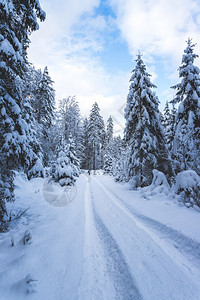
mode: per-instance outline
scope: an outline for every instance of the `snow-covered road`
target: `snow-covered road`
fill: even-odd
[[[90,244],[100,244],[104,251],[96,254],[99,262],[104,262],[107,268],[101,269],[102,273],[91,278],[89,282],[89,287],[90,295],[96,289],[95,287],[102,289],[102,299],[109,299],[109,294],[112,299],[195,299],[200,298],[200,290],[199,283],[200,278],[185,266],[183,258],[177,259],[177,249],[175,248],[173,254],[172,247],[163,243],[161,239],[157,236],[136,217],[127,208],[112,192],[105,187],[97,177],[92,177],[87,188],[90,189],[85,200],[86,204],[86,218],[89,213],[90,217],[89,229],[95,228],[96,235],[99,239],[99,243],[90,235],[90,231],[86,229],[86,233],[90,240]],[[105,288],[108,286],[114,286],[114,293],[110,295],[111,290]],[[110,276],[110,283],[107,278],[101,275],[105,273]],[[90,274],[99,269],[92,269],[94,264],[92,264]],[[95,253],[95,251],[91,251],[90,255]],[[97,299],[94,294],[93,299]]]
[[[127,199],[127,192],[117,183],[110,184],[105,176],[90,176],[82,175],[77,183],[77,193],[74,201],[67,206],[60,208],[51,206],[41,199],[41,192],[35,193],[36,187],[41,189],[42,181],[36,181],[25,188],[23,183],[23,191],[19,188],[18,197],[23,199],[29,195],[31,206],[31,211],[27,217],[23,219],[21,226],[32,231],[33,239],[32,244],[25,246],[20,244],[19,233],[14,227],[0,239],[0,259],[1,263],[0,284],[0,299],[53,299],[95,299],[101,300],[122,299],[148,299],[152,300],[161,299],[165,300],[172,299],[178,300],[187,299],[196,300],[200,299],[200,250],[198,241],[185,237],[187,242],[192,241],[197,248],[189,255],[182,243],[184,235],[180,232],[180,240],[167,239],[166,233],[155,229],[150,220],[147,216],[148,222],[131,207]],[[31,291],[26,295],[27,285],[24,278],[30,273],[37,281]],[[16,243],[15,247],[9,247],[10,236],[15,236]],[[132,196],[139,197],[137,193],[132,192]]]

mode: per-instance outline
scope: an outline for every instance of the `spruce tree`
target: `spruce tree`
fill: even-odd
[[[77,159],[76,150],[76,146],[74,141],[72,137],[73,136],[70,136],[68,141],[67,150],[67,156],[69,157],[70,163],[73,169],[73,172],[74,176],[78,177],[80,173],[80,162],[78,158]]]
[[[53,83],[54,83],[49,75],[48,69],[49,68],[45,67],[41,77],[41,79],[38,85],[36,93],[36,100],[35,106],[36,114],[37,118],[36,118],[38,123],[43,125],[43,127],[47,127],[48,128],[52,125],[52,121],[54,114],[55,94],[55,92],[53,88]]]
[[[130,147],[130,155],[128,175],[130,179],[134,177],[135,183],[135,187],[150,185],[152,178],[152,170],[156,168],[169,176],[172,176],[172,171],[168,153],[164,141],[164,134],[161,125],[161,121],[159,109],[158,110],[159,101],[155,93],[152,89],[156,87],[150,80],[150,74],[147,73],[146,66],[143,61],[141,54],[138,54],[136,61],[136,66],[132,73],[131,82],[125,110],[125,117],[126,121],[125,132],[125,141]]]
[[[79,162],[75,155],[75,149],[72,138],[67,145],[66,144],[63,138],[61,142],[61,143],[58,147],[58,153],[57,158],[55,162],[52,166],[51,171],[52,177],[54,181],[59,183],[62,186],[74,185],[74,184],[77,179],[79,175]]]
[[[59,124],[60,130],[66,143],[67,143],[70,137],[72,137],[74,141],[75,144],[76,154],[80,161],[81,162],[83,158],[83,144],[82,146],[83,141],[82,137],[83,133],[83,126],[80,113],[79,105],[77,101],[75,96],[68,96],[68,97],[61,100],[59,104],[59,112],[58,110]]]
[[[176,110],[174,104],[172,110],[170,110],[168,101],[167,101],[163,112],[162,119],[162,125],[164,129],[164,133],[166,145],[168,149],[170,154],[171,154],[172,146],[172,142],[174,138],[174,132],[175,120],[175,116]]]
[[[200,71],[198,67],[194,65],[194,61],[198,56],[194,51],[195,44],[193,44],[191,39],[188,39],[186,48],[182,57],[182,63],[178,70],[179,70],[179,76],[181,79],[180,83],[171,87],[176,90],[176,94],[171,103],[175,104],[179,103],[178,111],[176,117],[175,131],[175,135],[173,143],[173,155],[175,163],[175,171],[178,172],[189,169],[193,169],[200,175],[200,149],[199,145],[200,141],[200,77]]]
[[[35,117],[38,124],[39,131],[38,136],[43,152],[43,161],[45,166],[47,166],[50,160],[51,155],[49,151],[50,147],[50,133],[52,128],[54,117],[55,94],[53,86],[53,82],[54,83],[49,75],[48,69],[46,66],[42,74],[39,70],[35,75],[37,75],[36,80],[36,85],[35,98],[32,100],[34,108]]]
[[[14,199],[13,188],[13,170],[23,168],[30,154],[29,131],[28,133],[27,124],[23,117],[23,109],[24,101],[21,89],[17,83],[18,78],[23,79],[23,75],[27,69],[27,50],[29,43],[28,33],[38,29],[37,16],[42,22],[45,18],[45,14],[41,9],[38,0],[26,1],[16,1],[12,0],[6,1],[0,0],[0,17],[1,21],[0,28],[0,114],[1,118],[0,123],[0,141],[1,155],[0,178],[0,231],[6,227],[6,202]]]
[[[101,115],[100,114],[100,110],[98,104],[95,102],[92,107],[89,118],[88,131],[89,134],[88,139],[90,151],[90,163],[89,168],[95,170],[102,168],[103,168],[103,149],[105,141],[105,127],[103,119]]]
[[[113,128],[114,126],[112,117],[110,116],[108,119],[107,123],[106,132],[106,142],[108,145],[111,141],[113,137]]]
[[[86,117],[83,121],[82,141],[82,161],[81,168],[84,169],[89,169],[90,167],[89,163],[90,161],[90,157],[89,140],[89,122],[87,118]]]

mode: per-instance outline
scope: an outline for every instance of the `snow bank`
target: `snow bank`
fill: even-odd
[[[143,188],[141,188],[141,195],[146,198],[153,196],[157,194],[161,194],[168,195],[170,192],[170,187],[164,173],[161,172],[155,169],[151,172],[153,172],[153,179],[151,185]]]
[[[180,192],[182,190],[190,187],[191,188],[195,188],[200,182],[200,177],[195,171],[191,170],[186,170],[188,171],[183,171],[178,174],[176,178],[176,182],[175,187],[176,192]]]
[[[200,177],[195,171],[191,170],[186,170],[188,171],[183,171],[178,174],[176,178],[175,188],[175,192],[179,194],[180,194],[180,201],[183,201],[187,207],[193,207],[197,209],[200,207]]]

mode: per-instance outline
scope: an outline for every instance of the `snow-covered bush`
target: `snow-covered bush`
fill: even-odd
[[[151,185],[143,188],[141,190],[141,194],[145,197],[154,196],[154,195],[163,193],[164,195],[168,195],[170,191],[170,187],[165,175],[161,172],[155,169],[152,171],[153,175],[153,179]]]
[[[66,152],[68,159],[69,157],[70,166],[72,167],[74,176],[79,177],[80,173],[80,164],[79,160],[76,156],[76,153],[75,144],[72,137],[70,137],[69,140],[68,144],[66,148]]]
[[[60,183],[61,186],[73,185],[77,178],[69,158],[65,153],[65,152],[61,150],[58,155],[57,161],[55,163],[52,167],[52,176],[55,181]]]
[[[45,176],[45,174],[42,162],[40,158],[35,157],[34,161],[33,159],[33,164],[32,168],[28,171],[28,179],[30,179],[36,177],[40,177],[44,178]]]
[[[175,188],[175,192],[179,194],[180,194],[180,200],[184,202],[187,207],[192,207],[196,205],[200,208],[200,177],[195,171],[191,170],[186,170],[188,171],[183,171],[178,174],[176,178]]]

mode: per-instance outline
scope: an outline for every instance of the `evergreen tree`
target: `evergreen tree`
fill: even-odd
[[[135,179],[135,187],[149,185],[152,179],[152,170],[156,168],[163,171],[170,176],[172,175],[171,165],[169,159],[168,153],[165,144],[163,131],[161,125],[160,113],[158,107],[159,102],[157,97],[152,89],[156,86],[150,82],[150,74],[147,73],[145,65],[140,54],[138,54],[136,61],[136,67],[132,72],[133,74],[130,80],[131,82],[125,110],[125,117],[126,121],[125,132],[125,140],[131,148],[130,152],[129,171],[128,177]]]
[[[13,174],[12,170],[17,169],[22,165],[23,166],[27,159],[27,155],[30,151],[29,135],[26,122],[23,118],[22,111],[24,101],[20,87],[17,83],[18,78],[22,79],[27,67],[27,50],[29,43],[28,33],[38,29],[37,18],[38,16],[42,22],[45,18],[45,14],[41,9],[38,0],[26,1],[22,2],[13,0],[7,1],[0,0],[0,17],[1,21],[0,28],[0,112],[1,116],[0,129],[1,167],[0,168],[0,230],[3,230],[6,225],[5,219],[6,217],[6,202],[14,199],[13,190]]]
[[[68,96],[68,97],[61,100],[59,104],[59,110],[60,126],[63,133],[64,140],[67,141],[71,135],[74,139],[76,144],[77,136],[77,134],[79,130],[80,116],[80,111],[78,103],[75,96]]]
[[[171,154],[172,147],[172,143],[174,138],[174,134],[175,118],[176,110],[174,104],[172,110],[170,110],[169,105],[167,100],[162,117],[162,124],[164,129],[165,141],[168,149]]]
[[[59,125],[65,142],[68,142],[69,138],[72,137],[74,141],[75,144],[76,154],[80,161],[83,159],[83,147],[82,143],[83,143],[82,137],[83,133],[83,125],[81,119],[79,106],[75,96],[68,96],[68,97],[61,100],[59,104]]]
[[[106,142],[108,145],[111,141],[113,137],[113,129],[114,125],[113,124],[113,120],[111,116],[108,118],[106,132]]]
[[[45,67],[41,77],[41,79],[38,83],[38,86],[36,92],[36,98],[35,100],[36,102],[34,106],[36,114],[36,119],[38,123],[43,125],[44,128],[50,128],[52,124],[52,122],[54,115],[55,94],[55,92],[53,88],[53,83],[54,83],[49,75],[47,66]]]
[[[165,131],[167,131],[167,129],[169,126],[171,121],[170,114],[170,110],[169,105],[167,100],[166,103],[163,113],[162,122],[162,124],[163,126]]]
[[[58,154],[58,155],[57,159],[55,163],[52,167],[52,178],[62,186],[73,185],[75,181],[75,177],[73,175],[73,170],[70,164],[70,161],[68,156],[67,156],[65,151],[61,150],[60,150]]]
[[[33,115],[33,111],[32,107],[30,103],[30,98],[26,97],[22,111],[22,115],[27,125],[28,139],[29,151],[26,156],[26,160],[23,164],[23,168],[28,177],[28,179],[30,179],[34,177],[44,177],[44,171],[42,162],[43,158],[42,151],[40,144],[37,139],[37,134],[34,128],[34,127],[38,128],[37,127],[36,121]]]
[[[175,131],[175,135],[173,143],[173,154],[175,162],[175,167],[177,173],[184,170],[191,169],[195,170],[200,175],[200,150],[199,146],[200,136],[200,109],[199,111],[200,103],[200,71],[198,67],[194,65],[194,61],[198,56],[194,51],[195,44],[193,44],[191,39],[188,39],[186,48],[182,57],[182,63],[178,70],[179,70],[179,76],[181,79],[180,83],[171,87],[177,91],[175,97],[172,101],[173,104],[179,103],[178,111],[176,117]]]
[[[40,70],[36,72],[35,76],[36,82],[36,90],[34,99],[32,99],[36,120],[39,125],[38,137],[43,151],[43,161],[45,166],[47,166],[50,160],[51,155],[49,151],[50,147],[50,136],[52,128],[54,117],[55,94],[53,86],[53,82],[49,74],[46,66],[42,74]]]
[[[83,121],[82,141],[82,146],[81,167],[83,169],[88,169],[90,168],[89,164],[90,160],[90,156],[89,141],[89,122],[87,118],[86,117]]]
[[[73,172],[74,176],[78,177],[80,173],[80,164],[79,160],[76,155],[76,147],[72,137],[70,135],[69,141],[68,139],[67,154],[68,158],[69,156],[70,163],[73,169]]]
[[[103,154],[103,161],[104,165],[103,166],[104,172],[111,175],[113,172],[113,157],[112,153],[113,149],[112,145],[113,135],[113,121],[111,115],[108,119],[107,123],[106,132],[105,142]]]
[[[62,140],[56,161],[52,166],[51,175],[52,173],[52,178],[62,186],[73,185],[77,179],[79,175],[79,162],[74,153],[74,147],[73,142],[74,141],[70,140],[70,143],[66,145],[64,140]]]
[[[88,133],[89,133],[88,140],[90,151],[90,159],[89,168],[95,170],[102,168],[103,168],[103,149],[105,141],[105,127],[103,119],[101,115],[100,114],[100,110],[98,104],[95,102],[92,107],[89,118]]]

